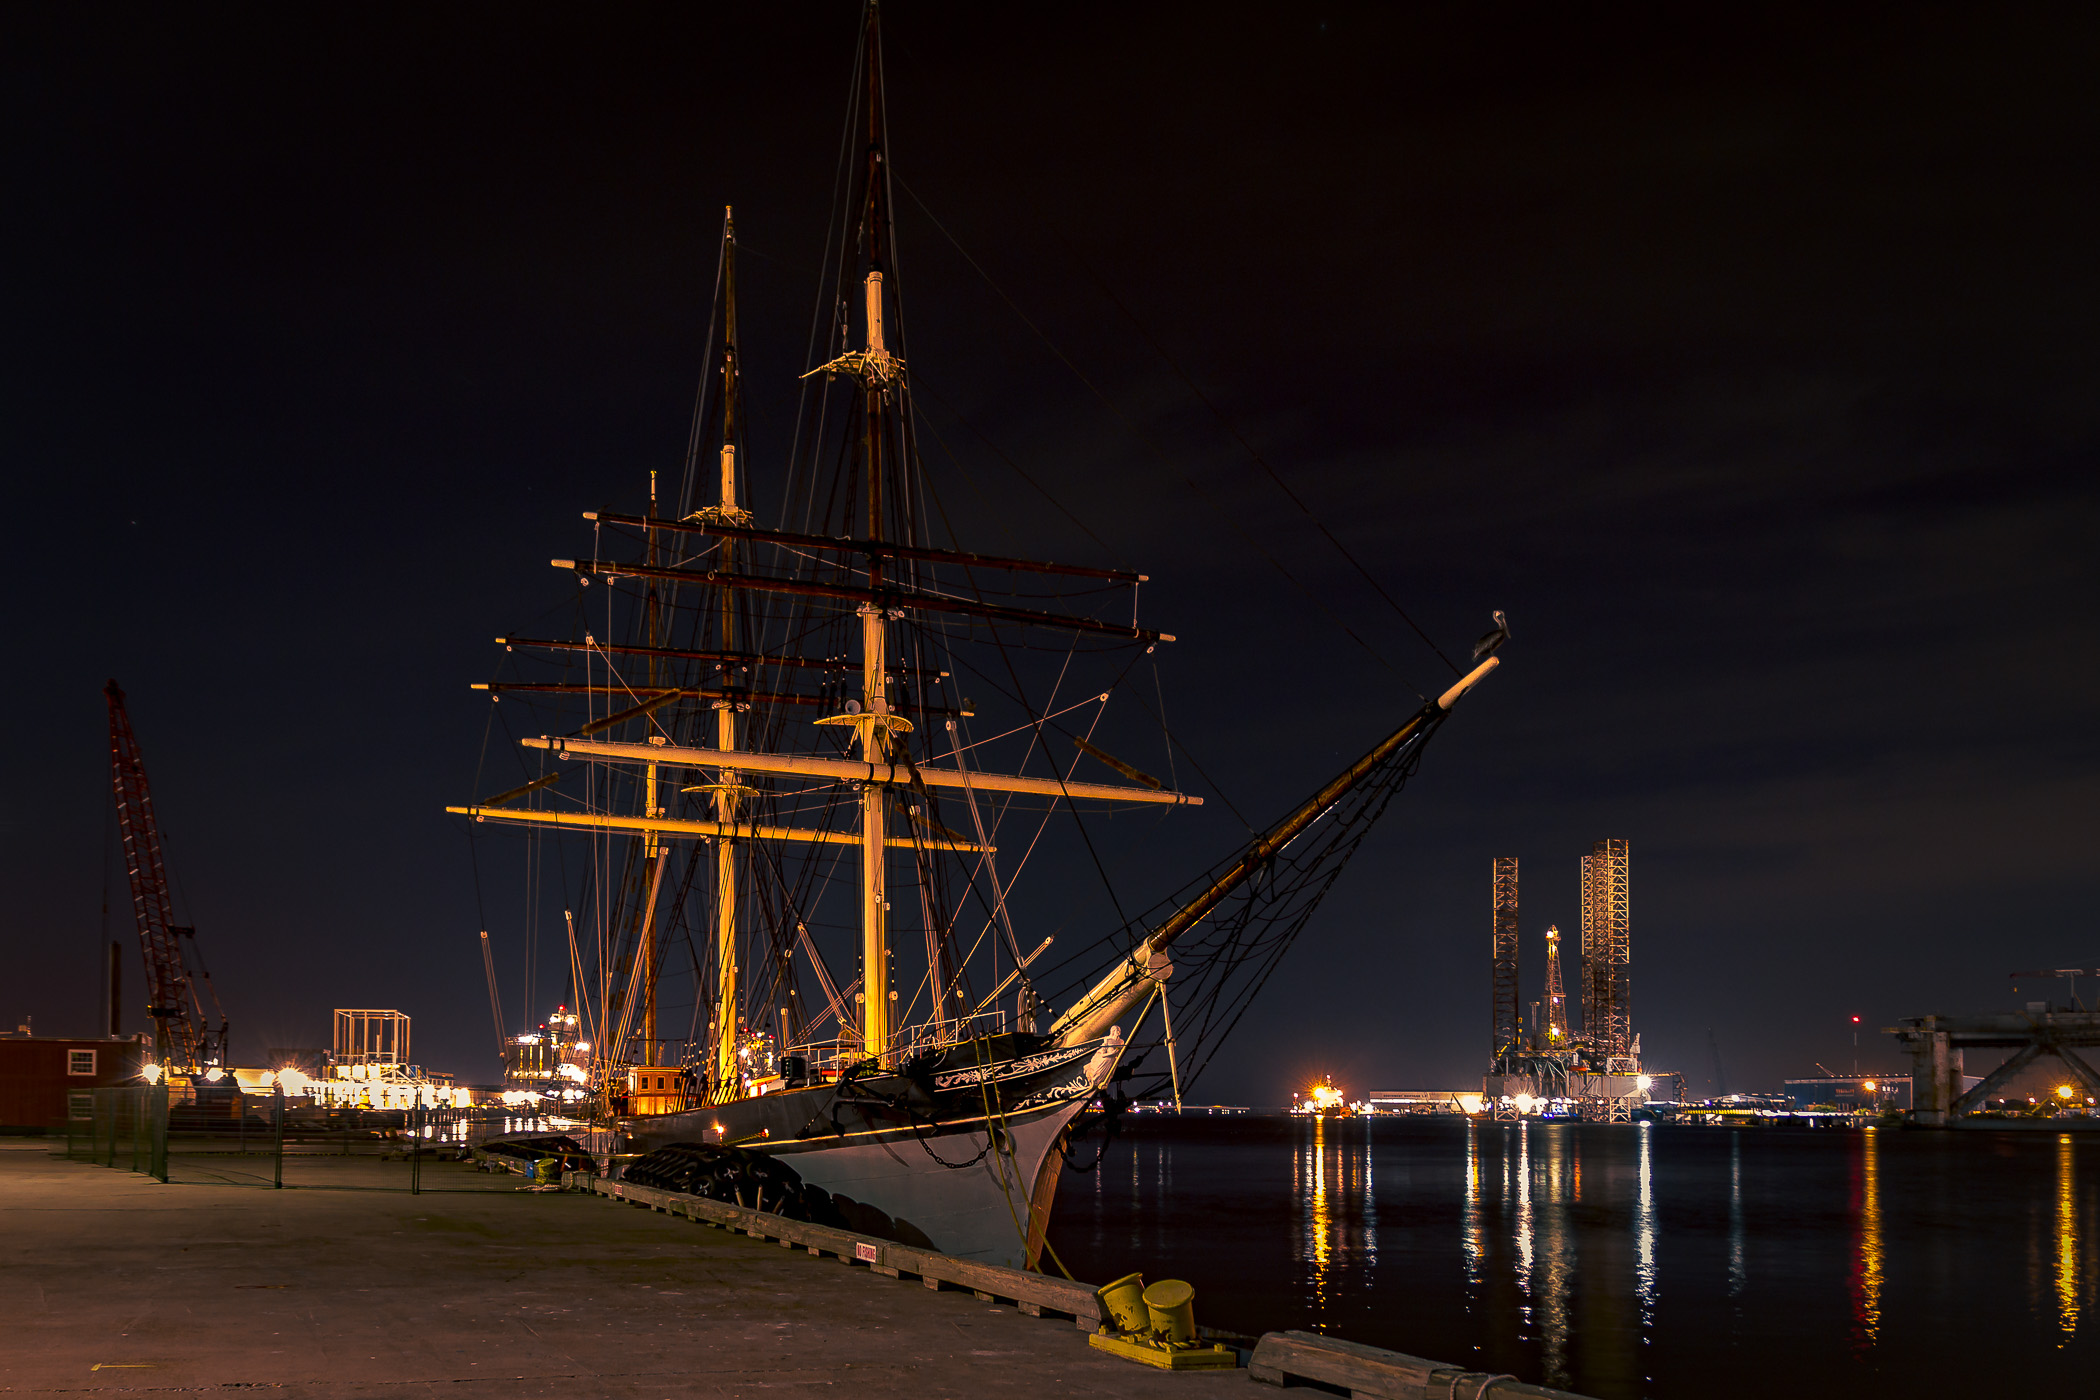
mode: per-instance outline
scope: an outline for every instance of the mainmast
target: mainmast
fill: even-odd
[[[866,145],[860,225],[864,256],[865,344],[861,354],[833,362],[856,376],[862,387],[862,415],[868,540],[879,545],[885,540],[883,484],[891,423],[891,392],[903,366],[887,351],[884,335],[884,272],[893,242],[885,160],[886,137],[878,6],[869,4],[863,58],[865,66]],[[888,1052],[891,1033],[886,818],[890,795],[887,785],[868,783],[861,788],[861,894],[862,1046],[867,1059],[879,1060]],[[863,760],[872,765],[892,762],[892,734],[911,730],[910,722],[890,712],[887,682],[887,615],[881,602],[871,599],[861,604],[862,695],[858,715],[842,717],[856,726]],[[882,591],[884,556],[869,555],[869,591]]]
[[[716,1102],[735,1096],[741,1089],[737,1055],[739,1033],[738,842],[726,833],[715,841],[716,938],[715,959],[717,981],[711,1090]],[[723,525],[750,524],[751,516],[737,505],[736,453],[741,424],[740,380],[735,283],[735,240],[732,210],[725,209],[723,248],[725,338],[721,372],[722,434],[719,457],[719,503],[711,514]],[[727,832],[736,828],[743,789],[737,770],[719,769],[714,794],[715,818]],[[731,695],[713,700],[717,748],[726,754],[738,749],[738,699]],[[735,589],[719,589],[721,650],[733,654],[739,646]],[[734,572],[736,540],[724,537],[720,545],[721,570]]]
[[[887,788],[870,783],[861,790],[863,1047],[868,1058],[879,1059],[889,1047],[889,954],[885,830]],[[870,6],[867,44],[868,124],[866,227],[870,265],[865,276],[866,356],[872,371],[888,359],[882,332],[882,206],[880,198],[883,157],[879,33],[875,7]],[[864,722],[860,727],[862,754],[869,763],[889,760],[886,685],[886,623],[881,606],[871,602],[861,606]],[[884,538],[881,489],[888,392],[887,376],[872,372],[863,375],[868,525],[868,538],[879,542]],[[870,572],[871,585],[880,586],[881,557],[873,556]]]
[[[898,1054],[888,865],[892,848],[913,854],[928,934],[928,987],[936,1036],[955,995],[930,853],[980,857],[965,879],[996,878],[990,834],[979,824],[974,839],[942,826],[931,808],[936,794],[1001,794],[1138,804],[1197,805],[1201,800],[1138,777],[1130,785],[994,772],[917,762],[909,751],[910,709],[927,709],[926,686],[948,676],[915,655],[893,656],[892,624],[928,614],[964,619],[971,628],[1050,628],[1093,639],[1152,646],[1173,636],[1130,621],[987,600],[974,582],[966,591],[932,581],[933,570],[996,571],[1140,585],[1138,572],[935,548],[920,537],[911,489],[915,464],[896,269],[878,6],[869,3],[852,131],[863,139],[827,293],[835,309],[824,362],[803,376],[850,380],[835,494],[822,516],[829,534],[762,528],[736,500],[741,431],[733,224],[724,216],[720,441],[697,419],[688,462],[710,444],[719,450],[719,500],[682,514],[652,501],[645,516],[588,511],[586,520],[644,532],[639,559],[550,560],[584,584],[641,581],[647,622],[640,644],[503,638],[505,647],[587,651],[606,659],[606,681],[486,682],[479,690],[545,696],[618,696],[626,706],[571,733],[519,740],[566,757],[639,766],[644,791],[641,813],[509,804],[533,787],[451,810],[476,820],[643,837],[647,899],[639,976],[654,993],[656,905],[671,840],[712,840],[715,896],[707,1095],[718,1103],[744,1095],[743,1005],[764,982],[743,977],[739,921],[778,894],[831,1000],[819,1017],[838,1016],[837,1058],[887,1063]],[[858,846],[859,1014],[854,1024],[853,987],[834,984],[801,926],[800,890],[772,885],[779,851],[808,866],[825,847]],[[753,704],[784,718],[793,706],[821,706],[813,723],[852,731],[849,746],[779,742],[798,729],[740,724]],[[596,735],[688,700],[714,710],[713,732],[674,724],[637,742]],[[858,808],[859,823],[790,821],[819,791]],[[673,814],[658,785],[659,768],[673,788],[696,769],[707,806]],[[780,641],[747,623],[776,596],[793,621]],[[763,774],[785,803],[777,818],[742,775]],[[655,622],[659,586],[671,627],[701,621],[694,637],[670,637]],[[619,674],[614,656],[648,658],[642,690]],[[707,604],[685,613],[673,604],[687,590],[703,591]],[[833,673],[814,694],[796,683],[809,669]],[[647,1037],[655,1038],[653,995],[639,1001]],[[864,322],[856,337],[848,309],[856,283]],[[672,664],[714,662],[719,681]],[[820,394],[811,442],[829,435]],[[904,830],[889,832],[890,805],[902,799]],[[821,635],[826,654],[802,655]],[[613,1042],[625,1044],[626,1015]]]

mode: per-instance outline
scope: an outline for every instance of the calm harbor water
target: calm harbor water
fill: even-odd
[[[1399,1117],[1371,1120],[1131,1119],[1092,1175],[1064,1174],[1050,1241],[1075,1276],[1102,1282],[1131,1271],[1195,1283],[1198,1322],[1250,1332],[1300,1327],[1614,1400],[1636,1397],[1864,1396],[1895,1391],[2001,1393],[2037,1384],[2100,1392],[2100,1133],[1970,1133],[1516,1124]]]

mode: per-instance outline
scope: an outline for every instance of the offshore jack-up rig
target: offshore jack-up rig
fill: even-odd
[[[1646,1103],[1654,1078],[1642,1072],[1639,1036],[1632,1031],[1630,1013],[1630,843],[1623,838],[1595,841],[1591,854],[1581,857],[1580,1035],[1571,1025],[1563,981],[1559,929],[1547,928],[1544,992],[1523,1016],[1520,992],[1518,858],[1500,856],[1493,861],[1492,1054],[1482,1097],[1497,1121],[1539,1116],[1579,1116],[1587,1121],[1626,1122]]]

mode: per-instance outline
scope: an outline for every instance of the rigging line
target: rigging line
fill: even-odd
[[[1056,809],[1054,805],[1045,809],[1034,833],[1015,866],[1000,895],[1002,907],[1006,898],[1017,884],[1042,836],[1046,831],[1051,817]],[[1129,928],[1130,921],[1123,911],[1113,889],[1109,884],[1105,870],[1101,869],[1099,858],[1087,836],[1083,823],[1080,823],[1080,834],[1089,852],[1094,858],[1097,869],[1101,874],[1104,886],[1114,906],[1120,922],[1115,932],[1120,932]],[[1074,756],[1071,769],[1067,770],[1062,781],[1068,781],[1084,755],[1080,754]],[[1093,944],[1088,945],[1088,949],[1105,944],[1112,935],[1104,935]],[[1014,942],[1009,934],[1017,961],[1020,956],[1018,942]],[[1053,757],[1049,759],[1053,775],[1057,772],[1057,765]],[[993,829],[995,836],[998,829],[999,819],[995,818]],[[1079,813],[1071,808],[1076,822]],[[1052,964],[1051,971],[1064,964]],[[1069,809],[1071,800],[1067,796],[1065,800]],[[1050,756],[1045,745],[1046,758]],[[995,871],[993,877],[996,883],[997,876]],[[1002,808],[1001,817],[1005,814]]]
[[[951,751],[959,754],[1036,727],[1036,724],[1023,724],[993,736],[958,747],[951,747]],[[1039,723],[1046,723],[1087,705],[1105,702],[1109,697],[1108,692],[1096,695],[1091,695],[1062,709],[1045,714]]]
[[[979,873],[988,874],[993,891],[993,917],[989,918],[972,946],[971,957],[996,922],[1002,927],[1019,974],[1026,980],[1018,941],[1013,930],[991,844],[987,836],[974,789],[968,778],[968,770],[961,757],[963,750],[956,747],[958,733],[956,722],[947,721],[947,731],[958,771],[963,774],[964,797],[981,850],[977,867],[970,874],[970,889],[976,894]],[[995,946],[993,974],[997,974]]]
[[[465,824],[477,912],[477,926],[486,927],[485,905],[478,863],[477,830],[481,823],[471,821]],[[475,774],[475,791],[480,791],[489,743],[495,723],[497,707],[493,702],[489,708]]]
[[[922,388],[1004,464],[1098,545],[1120,566],[1127,564],[1121,554],[1094,532],[1076,515],[977,427],[944,395],[927,379],[922,369],[913,367],[911,388],[913,393]],[[960,459],[938,430],[929,424],[937,442],[960,470]]]
[[[679,494],[681,512],[689,508],[696,483],[701,434],[708,405],[708,388],[713,361],[714,333],[723,308],[722,295],[727,262],[729,216],[725,209],[724,238],[718,245],[717,269],[707,328],[704,352],[696,392],[685,464],[685,471]]]
[[[1154,713],[1138,691],[1133,693],[1135,701],[1158,721],[1170,744],[1170,757],[1173,748],[1179,747],[1184,756],[1188,757],[1197,774],[1226,808],[1250,833],[1258,837],[1260,833],[1253,824],[1236,806],[1225,792],[1202,766],[1195,756],[1167,725],[1162,713]]]
[[[1166,753],[1169,769],[1169,785],[1171,789],[1178,791],[1178,779],[1176,775],[1174,761],[1174,745],[1171,733],[1164,718],[1163,685],[1156,659],[1151,665],[1155,681],[1155,688],[1159,703],[1158,712],[1162,733],[1166,740]]]
[[[1347,636],[1394,675],[1419,699],[1426,699],[1377,649],[1351,629],[1338,614],[1294,575],[1186,472],[1174,464],[1157,439],[1112,401],[1048,336],[1011,298],[935,216],[906,181],[897,180],[934,225],[987,284],[1093,395],[1115,414],[1167,469],[1175,474],[1215,512],[1228,528],[1330,619]]]
[[[1313,512],[1147,328],[1083,258],[1039,207],[1038,218],[1097,290],[1115,306],[1173,372],[1289,500],[1379,596],[1456,675],[1463,672]]]
[[[840,208],[850,190],[850,158],[858,109],[861,68],[866,46],[866,28],[862,25],[850,71],[848,93],[827,221],[805,363],[818,364],[816,346],[838,299],[845,230]],[[819,450],[829,397],[820,382],[804,379],[798,398],[795,430],[791,440],[787,470],[784,474],[781,520],[789,519],[798,471],[797,466],[811,395],[815,393],[819,417],[812,433],[812,454]],[[837,260],[832,253],[834,234],[842,240]],[[814,469],[809,488],[814,495]]]

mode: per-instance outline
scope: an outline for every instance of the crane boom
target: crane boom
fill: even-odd
[[[113,678],[105,688],[110,718],[112,784],[132,900],[144,959],[149,1016],[153,1017],[156,1061],[171,1070],[200,1070],[223,1061],[227,1026],[206,972],[194,953],[194,929],[174,925],[163,856],[142,757],[125,708],[124,692]]]

